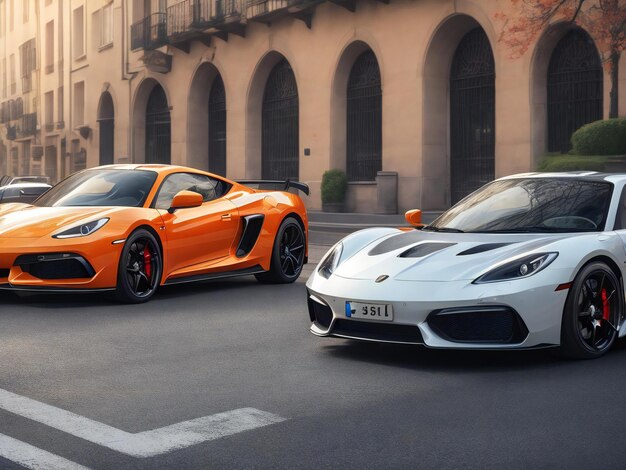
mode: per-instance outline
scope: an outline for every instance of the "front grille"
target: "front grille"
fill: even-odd
[[[420,331],[418,327],[414,325],[405,325],[390,323],[379,323],[342,319],[336,321],[331,334],[347,336],[355,338],[394,342],[418,344],[423,344],[423,339]]]
[[[71,253],[51,253],[49,254],[21,255],[16,259],[15,264],[19,266],[25,272],[40,279],[72,279],[89,278],[94,276],[95,272],[91,266],[84,258],[79,255]]]
[[[427,321],[432,330],[444,339],[455,342],[514,344],[522,342],[528,334],[528,330],[520,316],[512,308],[495,306],[496,307],[478,307],[456,308],[435,311],[430,314]]]
[[[326,305],[323,305],[316,301],[314,301],[309,295],[308,300],[308,305],[309,313],[311,321],[317,323],[321,328],[327,329],[330,325],[332,321],[333,315],[331,308]]]
[[[42,279],[61,279],[84,278],[89,278],[87,271],[83,265],[77,259],[69,259],[67,260],[63,260],[44,262],[28,265],[28,272],[35,277]]]
[[[10,270],[11,269],[0,269],[0,278],[7,278],[9,276]]]

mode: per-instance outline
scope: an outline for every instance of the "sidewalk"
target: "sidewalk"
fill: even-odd
[[[308,211],[309,220],[310,244],[324,246],[328,246],[332,245],[348,234],[359,230],[371,227],[405,227],[409,226],[404,217],[405,214],[389,215],[354,213],[329,213],[318,211]],[[422,214],[422,222],[426,224],[430,223],[442,213],[435,211],[429,211]]]
[[[403,214],[389,215],[354,213],[329,213],[318,211],[308,211],[310,231],[352,232],[363,228],[384,226],[387,227],[397,227],[408,226]],[[427,211],[422,213],[422,222],[426,224],[430,223],[442,212],[434,211]]]

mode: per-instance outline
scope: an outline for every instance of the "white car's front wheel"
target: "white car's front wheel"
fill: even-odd
[[[619,324],[622,316],[623,298],[620,281],[608,265],[602,262],[593,262],[583,267],[572,284],[564,309],[562,322],[561,345],[561,352],[568,357],[584,359],[590,359],[600,357],[608,351],[617,337]]]

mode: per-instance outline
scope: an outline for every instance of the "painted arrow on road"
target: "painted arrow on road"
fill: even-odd
[[[46,425],[74,436],[121,453],[136,457],[151,457],[245,431],[282,422],[285,418],[253,408],[242,408],[203,417],[140,433],[130,433],[50,405],[0,389],[0,408],[12,413]]]

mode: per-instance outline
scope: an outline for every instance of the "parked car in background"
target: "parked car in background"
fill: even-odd
[[[43,183],[19,183],[15,184],[11,184],[4,186],[0,186],[0,204],[11,203],[31,203],[51,188],[51,185]]]
[[[50,184],[51,182],[49,176],[35,175],[28,175],[26,176],[14,176],[16,177],[4,176],[0,181],[0,186],[11,185],[22,183],[35,183]]]

